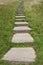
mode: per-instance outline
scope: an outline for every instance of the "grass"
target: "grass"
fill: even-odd
[[[33,45],[33,46],[36,51],[37,59],[36,57],[36,62],[32,63],[29,64],[32,65],[43,65],[43,2],[42,2],[39,4],[35,4],[30,7],[29,4],[30,1],[29,0],[25,0],[24,5],[24,13],[26,17],[27,22],[28,20],[29,25],[32,29],[32,31],[30,32],[33,37],[35,41]]]

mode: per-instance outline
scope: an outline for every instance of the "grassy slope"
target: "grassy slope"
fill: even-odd
[[[0,5],[0,59],[8,50],[9,49],[11,48],[11,39],[13,35],[13,30],[12,30],[14,26],[15,18],[16,13],[18,8],[19,2],[20,1],[15,1],[15,2],[5,5]],[[12,65],[8,62],[0,61],[0,65]]]
[[[35,41],[33,45],[35,50],[36,50],[36,56],[37,54],[36,62],[34,63],[29,64],[32,65],[43,65],[43,2],[41,2],[41,4],[34,5],[30,8],[29,4],[29,0],[25,0],[24,5],[24,12],[26,16],[26,18],[28,22],[30,25],[29,25],[32,29],[32,31],[30,32],[33,37]]]

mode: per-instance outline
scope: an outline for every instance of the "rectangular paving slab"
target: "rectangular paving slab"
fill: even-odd
[[[19,18],[24,19],[26,17],[24,16],[14,16],[18,19]]]
[[[13,35],[12,40],[13,43],[27,43],[34,42],[33,38],[30,34],[26,33],[17,33]]]
[[[26,20],[24,19],[15,19],[18,20]]]
[[[15,26],[13,30],[17,33],[18,32],[27,32],[31,30],[32,29],[27,26],[17,26],[16,28]]]
[[[19,14],[18,12],[17,16],[23,16],[23,14]]]
[[[20,22],[25,21],[27,20],[23,19],[16,19],[16,21]]]
[[[24,26],[28,25],[28,22],[15,22],[15,25],[18,26]]]
[[[3,60],[13,61],[18,62],[34,62],[36,57],[36,55],[35,50],[31,47],[26,47],[22,48],[12,48],[6,53],[2,59]]]

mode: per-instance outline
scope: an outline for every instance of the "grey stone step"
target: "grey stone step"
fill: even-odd
[[[18,20],[26,20],[24,19],[15,19]]]
[[[17,18],[25,18],[25,16],[14,16]]]
[[[23,9],[21,8],[19,8],[18,11],[23,11]]]
[[[18,11],[22,11],[24,9],[19,8]]]
[[[21,8],[17,10],[19,11],[24,11],[21,9]]]
[[[35,50],[31,47],[25,47],[23,48],[12,48],[3,56],[2,60],[13,61],[16,63],[16,62],[20,63],[18,62],[35,62],[36,55]]]
[[[29,34],[27,33],[17,33],[13,35],[12,40],[13,43],[33,43],[34,41],[33,37]]]
[[[23,10],[21,9],[19,9],[18,12],[23,12]]]
[[[21,13],[19,12],[23,13],[23,11],[22,10],[18,10],[18,12],[16,13]]]
[[[21,21],[25,21],[25,19],[16,19],[16,21],[21,22]]]
[[[17,14],[22,14],[22,12],[18,12]]]
[[[28,22],[15,22],[15,25],[18,26],[27,26],[28,24]]]
[[[16,19],[25,19],[25,16],[15,16]]]
[[[17,14],[17,16],[23,16],[23,14]]]
[[[28,32],[32,29],[27,26],[17,26],[19,27],[14,27],[14,29],[13,30],[17,33],[24,32]]]

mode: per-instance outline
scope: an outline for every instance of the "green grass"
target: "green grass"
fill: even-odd
[[[34,5],[30,8],[29,3],[28,5],[29,0],[25,0],[24,5],[24,13],[26,17],[27,22],[28,20],[29,25],[32,29],[32,31],[30,32],[33,37],[35,41],[33,45],[33,46],[36,51],[37,59],[36,57],[36,62],[32,63],[29,64],[32,65],[43,65],[43,2],[40,3],[42,4],[38,4]]]

